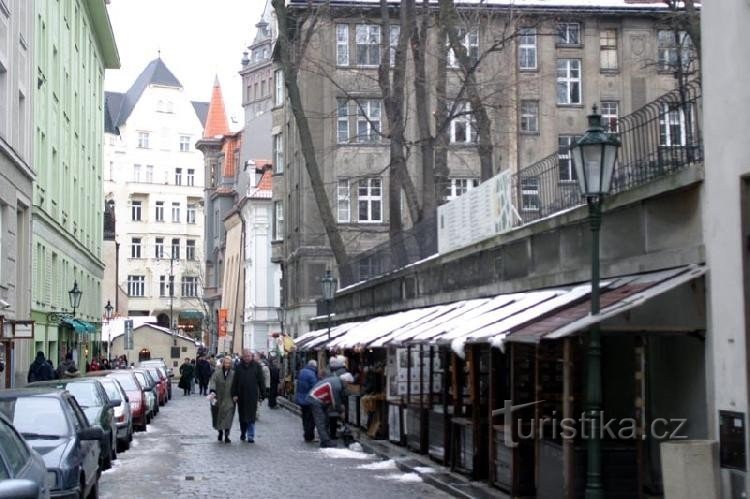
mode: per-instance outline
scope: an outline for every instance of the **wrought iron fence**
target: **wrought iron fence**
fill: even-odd
[[[628,115],[604,125],[620,138],[622,145],[619,151],[611,188],[612,194],[622,192],[684,169],[703,161],[702,133],[700,128],[701,106],[701,87],[697,80],[666,94]],[[544,218],[582,203],[569,146],[517,172],[513,177],[514,198],[521,224]]]

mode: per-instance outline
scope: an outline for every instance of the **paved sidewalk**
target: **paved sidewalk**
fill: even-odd
[[[196,497],[236,497],[301,498],[305,497],[444,498],[451,496],[425,483],[417,474],[403,472],[376,455],[354,452],[347,449],[319,449],[316,444],[303,443],[301,425],[298,417],[283,409],[270,410],[264,403],[257,426],[255,445],[239,441],[239,426],[235,418],[231,445],[216,442],[216,434],[211,427],[209,404],[205,398],[197,395],[183,397],[176,389],[174,398],[164,407],[145,433],[137,433],[131,449],[120,455],[112,470],[103,473],[100,483],[100,495],[105,498]]]

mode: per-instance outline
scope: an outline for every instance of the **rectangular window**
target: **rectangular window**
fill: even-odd
[[[558,45],[581,45],[581,32],[579,23],[559,23],[557,27],[557,41]]]
[[[160,297],[168,297],[169,293],[168,276],[164,275],[162,275],[161,277],[160,275],[159,286],[159,293]]]
[[[186,259],[189,260],[196,260],[196,241],[191,239],[187,239],[189,240],[186,240]]]
[[[676,33],[672,30],[659,30],[657,34],[658,52],[658,69],[664,71],[675,71],[678,67],[678,62],[681,63],[683,71],[688,68],[692,55],[693,48],[689,35],[684,31],[679,31]]]
[[[337,143],[344,144],[349,142],[349,122],[348,101],[342,98],[337,100]]]
[[[179,141],[179,151],[182,152],[189,152],[190,148],[190,137],[185,135],[181,135]]]
[[[381,123],[381,101],[374,99],[365,100],[359,101],[359,112],[357,118],[357,142],[362,143],[372,143],[380,141]]]
[[[178,238],[173,238],[171,241],[171,258],[174,260],[179,260],[180,258],[180,239]]]
[[[138,132],[138,138],[137,147],[139,148],[143,148],[147,149],[150,148],[150,133],[148,132]]]
[[[173,202],[172,205],[172,222],[175,223],[179,223],[180,221],[180,203],[178,202]]]
[[[283,135],[284,134],[280,133],[273,136],[273,152],[274,172],[277,174],[283,174],[284,170],[284,154],[283,139]]]
[[[261,97],[265,97],[266,95],[266,80],[261,80]]]
[[[182,183],[182,168],[176,168],[175,171],[175,185],[181,185]]]
[[[361,66],[379,66],[380,60],[381,27],[375,24],[360,24],[356,26],[355,37],[357,64]]]
[[[338,179],[337,188],[337,219],[339,223],[350,223],[350,188],[348,179]]]
[[[336,55],[337,65],[341,66],[345,66],[349,65],[349,26],[346,24],[336,24]]]
[[[189,186],[194,186],[195,184],[195,170],[193,169],[187,169],[187,175],[186,179],[188,187]]]
[[[521,101],[520,120],[520,129],[522,133],[539,133],[539,105],[538,101],[532,100]]]
[[[145,276],[141,275],[129,275],[127,280],[128,290],[128,295],[131,297],[141,297],[145,296]]]
[[[380,178],[368,178],[359,180],[358,185],[358,220],[361,222],[382,222],[382,182]]]
[[[284,101],[284,85],[283,70],[276,70],[274,73],[275,90],[274,99],[274,105],[279,106],[283,105]]]
[[[558,138],[558,156],[559,178],[560,181],[575,181],[577,177],[573,163],[570,148],[576,143],[580,136],[568,135],[560,135]]]
[[[664,147],[686,146],[686,117],[684,112],[676,105],[671,105],[668,103],[663,103],[659,117],[659,130],[660,136],[659,141],[659,145]]]
[[[183,297],[198,297],[198,278],[194,276],[182,276],[181,285],[181,292]]]
[[[141,221],[142,217],[142,201],[131,201],[131,221]]]
[[[455,106],[454,116],[451,120],[450,125],[450,142],[454,144],[470,144],[476,142],[476,127],[474,123],[474,117],[471,108],[470,103],[466,101],[462,101]]]
[[[466,51],[467,55],[472,63],[478,60],[479,56],[479,33],[477,28],[472,29],[467,32],[463,27],[458,33],[459,38]],[[457,59],[454,51],[451,46],[448,52],[448,62],[451,67],[459,67],[459,62]]]
[[[137,259],[141,258],[141,254],[142,240],[140,237],[136,238],[131,238],[131,258]]]
[[[275,240],[279,240],[283,239],[284,235],[285,226],[284,225],[284,209],[282,201],[274,201],[274,215],[273,238]]]
[[[195,224],[196,222],[196,205],[194,204],[188,204],[187,207],[187,223],[190,224]]]
[[[604,29],[600,31],[600,69],[605,70],[615,70],[618,68],[617,55],[617,29]]]
[[[479,178],[451,178],[449,183],[446,187],[446,199],[450,201],[464,194],[475,187],[479,185]]]
[[[163,222],[164,220],[164,202],[162,201],[156,201],[155,206],[155,220],[158,222]]]
[[[557,62],[557,103],[563,105],[568,105],[581,104],[582,91],[581,84],[581,59],[559,59]]]
[[[133,171],[133,182],[140,182],[141,172],[141,165],[139,164],[134,164]]]
[[[162,237],[160,238],[156,238],[155,241],[155,258],[158,259],[163,259],[164,257],[164,238]]]
[[[606,131],[615,133],[618,132],[618,102],[614,101],[602,101],[600,110],[601,118],[601,125]]]
[[[390,25],[389,28],[389,63],[392,68],[395,64],[395,58],[400,36],[400,25]]]
[[[524,70],[537,70],[537,36],[535,28],[520,28],[518,36],[519,69]]]
[[[540,209],[539,186],[539,177],[524,177],[520,177],[521,199],[522,211],[537,211]]]
[[[146,168],[146,177],[145,181],[148,183],[153,183],[153,179],[154,167],[153,165],[147,165]]]

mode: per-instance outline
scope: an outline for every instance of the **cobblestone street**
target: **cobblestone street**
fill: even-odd
[[[437,498],[450,497],[443,492],[421,481],[418,475],[404,473],[373,455],[354,452],[346,449],[319,449],[316,444],[305,444],[301,436],[301,427],[298,417],[283,409],[269,410],[265,402],[260,410],[260,419],[256,427],[256,441],[252,445],[239,440],[239,425],[235,416],[231,445],[219,443],[211,426],[209,405],[205,398],[197,395],[185,397],[175,388],[173,399],[164,407],[145,433],[137,433],[130,451],[120,454],[112,469],[103,473],[100,483],[100,495],[105,498],[192,497],[226,496],[241,497],[259,496],[270,497],[389,497],[424,497]]]

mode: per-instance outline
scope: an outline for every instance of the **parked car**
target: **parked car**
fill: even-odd
[[[26,497],[35,498],[48,498],[50,493],[46,466],[41,456],[31,448],[14,427],[10,419],[0,412],[0,484],[9,487],[8,482],[30,481],[38,485],[27,493]],[[5,497],[19,497],[19,490],[15,489],[8,491],[13,493]]]
[[[68,391],[49,387],[30,388],[0,391],[0,410],[14,425],[17,431],[35,451],[41,455],[46,468],[45,486],[49,489],[51,497],[78,497],[97,498],[98,488],[100,448],[99,442],[105,433],[99,425],[90,425],[84,412],[75,399]]]
[[[86,374],[86,377],[93,377],[102,383],[111,402],[119,402],[118,406],[114,408],[114,418],[116,426],[116,440],[117,452],[122,452],[128,449],[133,437],[133,423],[129,398],[118,380],[107,376],[112,371],[94,371]]]
[[[135,375],[129,370],[115,370],[111,371],[106,371],[106,378],[114,379],[119,382],[121,386],[127,395],[130,407],[133,429],[137,431],[145,431],[148,423],[148,405],[144,390]]]
[[[167,378],[162,376],[158,368],[151,366],[144,368],[150,373],[152,377],[156,382],[157,386],[158,398],[159,405],[162,406],[166,405],[168,399]]]
[[[42,386],[48,386],[67,390],[76,400],[90,422],[99,425],[103,431],[103,436],[100,441],[101,447],[100,458],[102,471],[112,468],[112,461],[116,459],[116,439],[117,429],[114,417],[114,408],[120,405],[120,400],[111,401],[99,380],[91,378],[73,378],[49,381],[35,382],[28,385],[29,387]]]
[[[168,399],[171,400],[172,396],[172,380],[174,376],[172,368],[168,367],[164,359],[156,358],[139,362],[139,367],[148,367],[155,366],[161,368],[162,372],[166,377],[168,381],[167,385],[168,393]]]
[[[130,370],[136,377],[141,385],[147,400],[147,420],[149,424],[158,411],[158,405],[156,393],[156,385],[153,379],[150,375],[147,370],[138,368]]]

